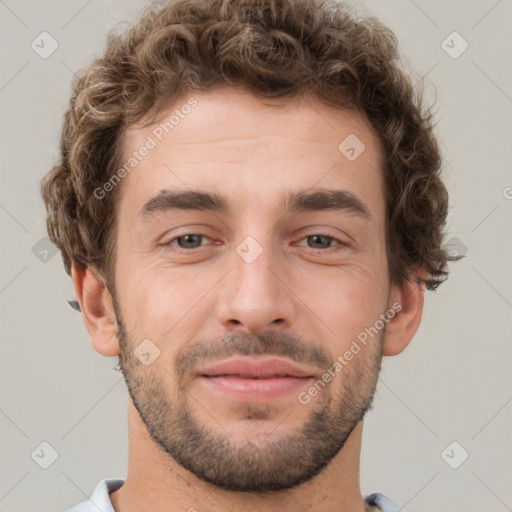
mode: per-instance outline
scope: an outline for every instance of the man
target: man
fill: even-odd
[[[400,508],[379,492],[363,498],[359,488],[359,463],[363,417],[371,407],[382,358],[404,351],[420,324],[425,289],[435,289],[446,277],[447,255],[442,248],[448,196],[439,175],[440,157],[429,117],[399,65],[394,35],[374,19],[356,20],[345,7],[311,0],[179,0],[148,8],[129,32],[110,36],[104,56],[92,63],[75,81],[61,139],[61,160],[42,181],[42,193],[48,210],[48,232],[62,252],[93,347],[104,356],[117,356],[129,393],[129,465],[126,479],[102,479],[90,499],[68,510],[75,512],[94,510],[124,512],[149,511],[396,511]]]

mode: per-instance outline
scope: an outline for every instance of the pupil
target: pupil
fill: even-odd
[[[178,238],[178,244],[182,247],[186,248],[190,248],[190,244],[194,245],[195,244],[200,241],[200,235],[186,235]]]
[[[328,248],[330,245],[330,239],[327,237],[320,235],[315,235],[308,238],[315,240],[312,242],[315,244],[318,242],[322,248]],[[323,239],[325,243],[322,244],[322,239]],[[320,240],[320,242],[317,241]]]

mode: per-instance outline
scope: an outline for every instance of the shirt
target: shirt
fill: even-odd
[[[99,482],[89,500],[84,501],[68,509],[63,512],[115,512],[110,499],[109,495],[123,485],[125,479],[117,478],[105,479]],[[381,493],[373,493],[365,498],[365,502],[369,505],[377,507],[382,512],[406,512]]]

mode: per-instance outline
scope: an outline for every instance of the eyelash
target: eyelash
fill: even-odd
[[[344,249],[350,245],[332,236],[318,233],[313,234],[304,236],[301,240],[303,240],[311,237],[320,236],[324,238],[328,239],[338,244],[337,246],[329,247],[324,249],[320,248],[308,248],[314,253],[327,253],[336,252]],[[187,252],[191,253],[197,250],[199,250],[205,245],[200,245],[199,247],[188,249],[179,247],[177,248],[171,244],[181,238],[191,235],[198,236],[203,238],[211,239],[208,236],[196,233],[187,233],[174,238],[169,241],[168,243],[162,244],[165,250],[172,253],[181,252],[185,253]]]

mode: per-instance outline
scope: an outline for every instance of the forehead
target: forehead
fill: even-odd
[[[353,193],[374,192],[370,202],[382,202],[381,148],[376,136],[364,118],[355,111],[343,111],[328,107],[313,97],[281,100],[257,98],[250,93],[224,88],[206,92],[187,94],[159,113],[157,122],[149,127],[133,126],[126,130],[123,163],[127,171],[122,183],[121,203],[125,209],[140,210],[147,200],[162,190],[210,189],[225,194],[234,202],[265,204],[270,204],[271,198],[284,192],[318,186],[325,188],[343,186]]]

